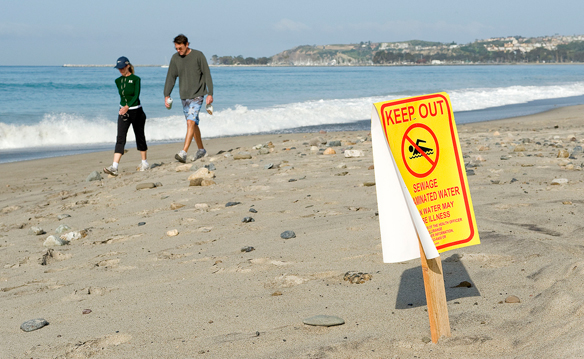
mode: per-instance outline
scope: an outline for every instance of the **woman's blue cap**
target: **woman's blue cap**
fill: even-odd
[[[123,69],[125,67],[130,63],[127,57],[123,56],[119,58],[118,58],[116,63],[115,68],[119,69]]]

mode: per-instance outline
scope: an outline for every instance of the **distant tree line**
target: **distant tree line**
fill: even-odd
[[[502,51],[488,51],[482,44],[478,43],[469,44],[461,47],[431,55],[424,55],[420,53],[408,53],[388,51],[386,50],[376,52],[372,60],[374,64],[422,63],[430,63],[434,60],[449,62],[498,63],[535,63],[540,62],[551,63],[584,62],[584,41],[578,41],[563,45],[558,45],[556,50],[550,50],[543,48],[537,48],[529,52],[513,51],[506,52]]]
[[[271,62],[271,58],[263,57],[257,58],[249,57],[245,58],[240,55],[235,57],[233,56],[221,56],[213,55],[211,59],[213,65],[266,65]]]

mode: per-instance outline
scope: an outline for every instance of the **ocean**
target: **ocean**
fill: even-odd
[[[436,92],[446,92],[450,95],[457,123],[478,122],[538,113],[560,106],[584,104],[584,64],[567,65],[492,65],[368,67],[211,67],[214,86],[214,116],[202,112],[200,127],[204,138],[263,133],[277,133],[352,130],[369,130],[372,103]],[[24,67],[0,66],[0,163],[114,149],[119,98],[114,81],[120,74],[115,68],[93,67]],[[136,75],[142,78],[141,102],[147,115],[146,136],[149,145],[183,141],[186,127],[178,95],[178,80],[172,95],[176,102],[170,111],[164,107],[163,90],[167,69],[156,67],[136,67]],[[134,147],[132,130],[128,134],[128,147]]]

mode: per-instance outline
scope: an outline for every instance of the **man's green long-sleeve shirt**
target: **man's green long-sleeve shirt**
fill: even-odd
[[[183,57],[176,53],[172,56],[169,66],[164,89],[164,96],[169,97],[175,84],[177,76],[179,79],[179,93],[181,99],[191,99],[208,94],[213,96],[213,85],[209,67],[207,61],[202,52],[191,49],[190,53]]]

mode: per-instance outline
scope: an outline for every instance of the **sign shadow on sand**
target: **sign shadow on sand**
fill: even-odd
[[[442,262],[446,295],[447,301],[468,297],[480,296],[480,293],[471,279],[464,265],[460,260],[461,256],[459,254],[455,254],[446,258]],[[401,277],[396,303],[395,309],[406,309],[426,306],[426,301],[423,275],[421,266],[405,270]]]

